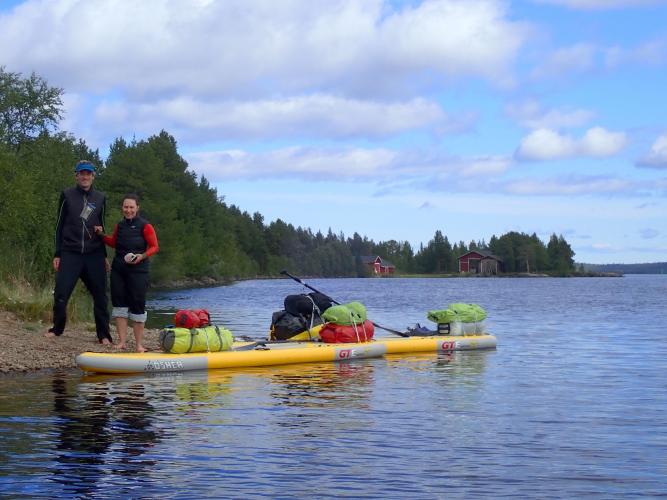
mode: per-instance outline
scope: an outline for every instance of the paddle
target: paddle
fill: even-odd
[[[302,285],[307,288],[317,293],[323,293],[303,281],[299,278],[290,274],[287,270],[282,270],[279,274],[285,275],[289,277]],[[388,328],[380,325],[374,322],[371,322],[375,327],[384,330],[393,334],[398,335],[402,337],[410,337],[407,333]],[[329,297],[334,304],[340,305],[341,303],[330,297]]]
[[[303,342],[317,342],[317,340],[313,339],[293,340],[289,339],[277,340],[253,340],[248,337],[240,337],[233,339],[236,341],[253,342],[250,344],[239,347],[235,347],[232,351],[251,351],[258,347],[265,347],[270,345],[279,344],[299,344]]]
[[[252,343],[247,345],[231,349],[233,351],[242,351],[253,350],[258,347],[265,347],[270,345],[281,344],[294,343],[311,342],[315,342],[315,340],[302,340],[296,341],[288,339],[283,340],[265,341],[262,340],[258,341],[252,341]]]

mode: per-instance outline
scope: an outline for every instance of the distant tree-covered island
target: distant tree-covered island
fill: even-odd
[[[373,271],[361,261],[361,256],[377,255],[393,263],[397,275],[459,273],[459,257],[471,251],[486,251],[502,262],[501,274],[533,273],[566,276],[577,272],[571,247],[563,237],[553,234],[546,244],[533,234],[510,232],[488,240],[452,243],[440,228],[427,244],[415,249],[406,241],[374,241],[355,232],[352,236],[297,226],[279,219],[266,224],[261,213],[251,214],[234,205],[229,205],[205,177],[198,177],[179,154],[176,141],[168,132],[162,131],[144,140],[115,139],[105,160],[83,140],[58,130],[62,114],[62,89],[50,87],[45,80],[34,74],[27,78],[0,68],[0,177],[4,180],[0,185],[0,276],[44,285],[52,280],[51,266],[57,203],[61,189],[73,185],[73,167],[79,159],[89,159],[99,166],[95,187],[105,192],[108,198],[107,226],[111,227],[121,216],[119,205],[124,194],[135,191],[142,199],[142,211],[155,227],[159,236],[160,252],[153,262],[152,277],[156,284],[165,284],[203,280],[211,283],[260,276],[277,276],[283,268],[307,276],[369,276]]]
[[[654,263],[626,264],[581,264],[581,268],[586,272],[603,273],[639,274],[667,274],[667,262],[656,262]]]

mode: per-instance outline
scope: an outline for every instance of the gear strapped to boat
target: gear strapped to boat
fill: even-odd
[[[233,343],[233,336],[231,331],[218,326],[210,326],[202,328],[168,328],[160,331],[159,335],[160,343],[164,352],[176,354],[204,352],[217,352],[230,350]]]

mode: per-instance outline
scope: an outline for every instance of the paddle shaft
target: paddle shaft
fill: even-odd
[[[232,351],[239,351],[254,350],[255,348],[260,347],[278,344],[296,343],[309,342],[315,342],[315,340],[302,340],[296,341],[288,339],[283,340],[263,341],[253,341],[250,344],[232,349]]]
[[[338,305],[341,305],[341,303],[332,298],[325,294],[324,294],[315,288],[303,281],[299,278],[295,276],[294,276],[285,270],[284,270],[280,273],[286,275],[297,282],[314,292],[319,293],[323,295],[325,295],[330,298],[332,302]]]
[[[341,303],[337,301],[308,284],[299,278],[291,274],[285,270],[283,270],[279,273],[289,277],[312,291],[318,293],[325,295],[330,298],[333,303],[340,305]],[[374,322],[371,322],[375,327],[386,331],[402,337],[410,337],[407,333],[402,332],[382,326]]]

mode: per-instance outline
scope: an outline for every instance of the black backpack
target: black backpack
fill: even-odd
[[[307,330],[311,327],[310,314],[307,318],[302,315],[294,315],[287,311],[283,310],[281,311],[273,312],[270,330],[270,340],[287,340],[298,334]],[[319,315],[314,315],[312,319],[312,327],[323,323]]]
[[[315,316],[319,316],[327,309],[333,305],[332,299],[322,293],[312,292],[308,294],[288,295],[284,300],[284,310],[295,316],[301,315],[309,318],[315,311]]]
[[[312,292],[307,295],[313,300],[313,301],[319,310],[320,314],[324,313],[325,310],[334,305],[334,300],[324,294],[317,292]]]

